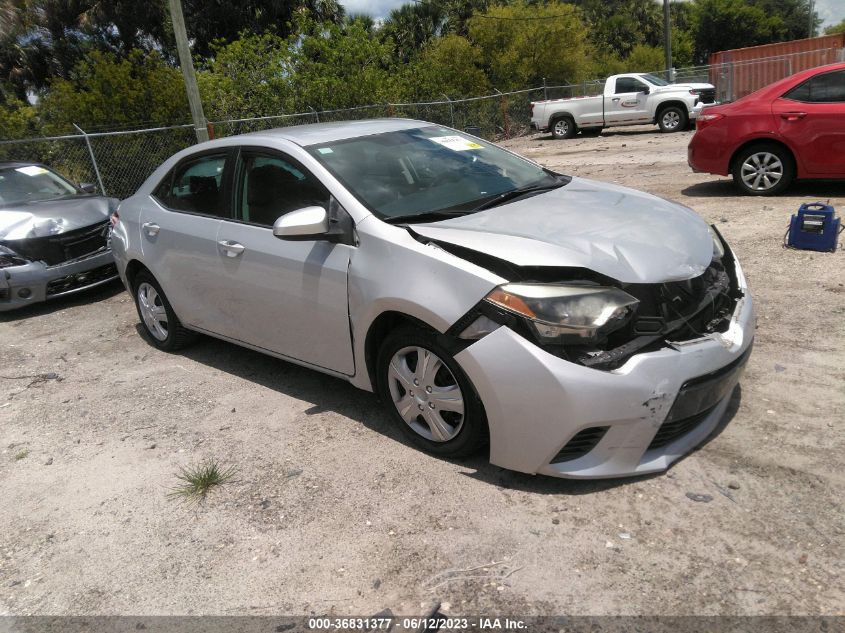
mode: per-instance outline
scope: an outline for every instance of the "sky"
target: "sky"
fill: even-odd
[[[366,13],[376,18],[385,18],[391,10],[411,0],[340,0],[349,13]],[[837,23],[845,17],[845,3],[841,0],[815,0],[816,10],[823,21],[822,27]]]

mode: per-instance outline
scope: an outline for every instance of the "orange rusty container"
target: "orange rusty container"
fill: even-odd
[[[759,89],[773,82],[805,69],[845,60],[845,32],[825,36],[717,52],[710,55],[710,82],[717,87],[717,100],[722,102],[735,100]]]

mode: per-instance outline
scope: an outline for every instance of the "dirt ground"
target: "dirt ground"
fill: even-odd
[[[639,188],[689,205],[718,226],[741,258],[760,316],[755,349],[723,432],[662,475],[637,479],[577,482],[516,474],[488,465],[484,458],[451,463],[408,447],[373,397],[338,380],[215,340],[203,339],[182,354],[155,351],[141,336],[133,303],[120,286],[0,317],[0,614],[373,614],[387,607],[398,613],[419,613],[422,603],[441,601],[446,614],[841,614],[845,612],[843,492],[845,482],[845,255],[786,250],[780,245],[789,216],[803,201],[829,200],[845,214],[845,184],[802,184],[776,200],[737,196],[727,179],[691,173],[684,157],[691,132],[663,136],[650,127],[606,132],[600,137],[557,141],[542,135],[506,142],[507,146],[559,171]],[[203,505],[186,505],[167,496],[180,467],[212,457],[237,470],[234,481],[212,492]],[[711,502],[694,502],[686,493],[711,495]]]

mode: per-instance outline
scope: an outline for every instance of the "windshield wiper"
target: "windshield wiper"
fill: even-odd
[[[569,181],[556,181],[556,182],[544,185],[534,185],[517,188],[497,195],[474,208],[470,212],[475,212],[480,211],[494,207],[527,195],[536,194],[556,189],[565,185]]]
[[[474,212],[467,210],[460,211],[456,210],[439,210],[437,211],[429,211],[416,214],[409,214],[384,218],[383,221],[390,224],[409,223],[414,223],[430,221],[434,221],[446,218],[462,216]]]

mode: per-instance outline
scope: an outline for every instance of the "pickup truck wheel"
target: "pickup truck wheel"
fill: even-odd
[[[557,139],[567,139],[572,137],[575,135],[576,131],[574,123],[572,119],[568,117],[562,117],[553,121],[551,128],[553,137]]]
[[[792,158],[785,149],[775,144],[758,144],[743,150],[734,160],[732,174],[735,185],[744,193],[750,195],[777,195],[787,188],[794,178],[795,170]]]
[[[658,118],[658,124],[662,132],[667,133],[682,131],[686,129],[688,122],[688,115],[683,109],[677,106],[668,106],[660,111]]]

